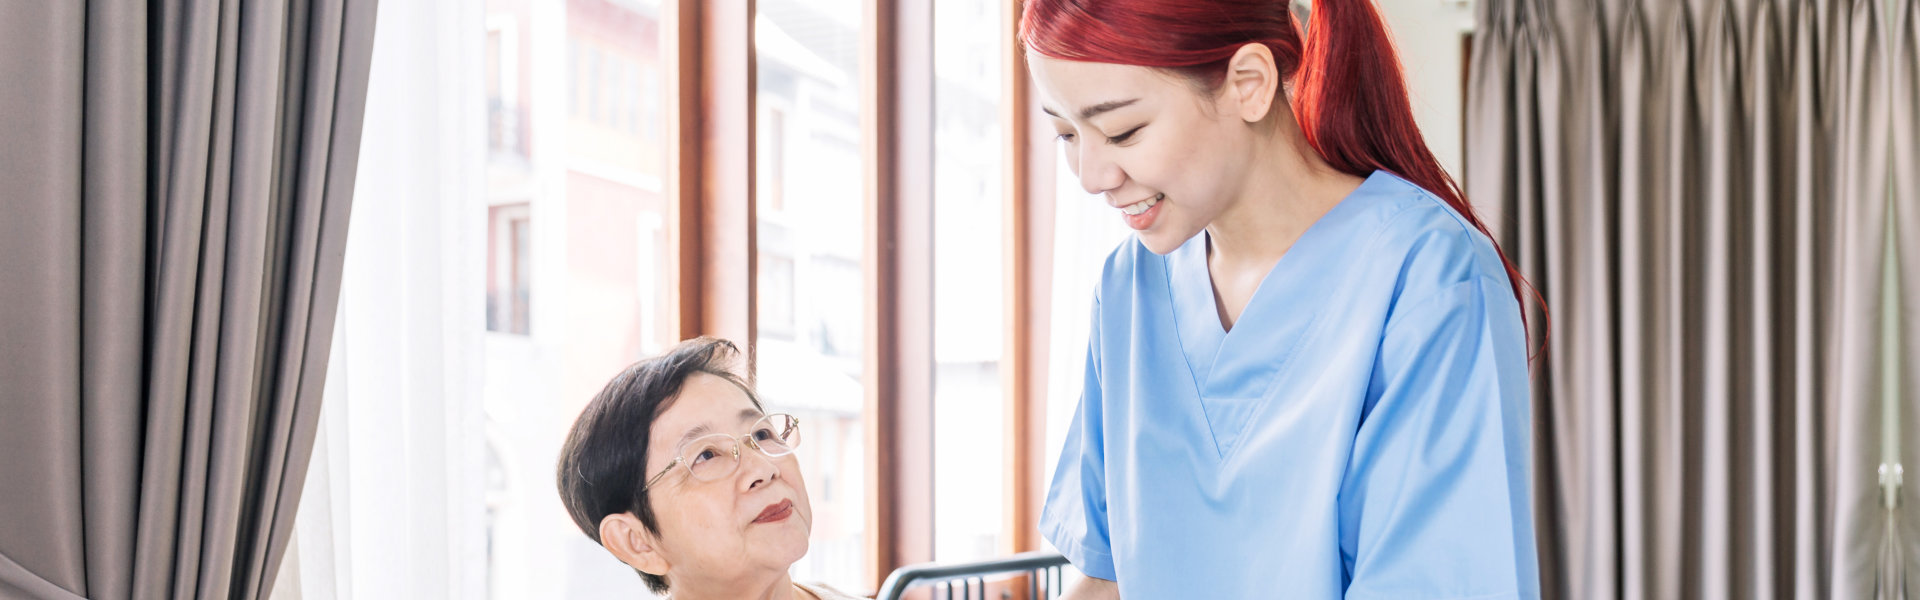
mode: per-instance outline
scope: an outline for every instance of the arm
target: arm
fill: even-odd
[[[1119,588],[1115,582],[1094,577],[1087,577],[1070,588],[1060,600],[1116,600],[1120,598]]]
[[[1091,581],[1104,581],[1110,586],[1117,580],[1107,510],[1104,411],[1100,377],[1100,305],[1096,300],[1094,324],[1090,331],[1083,391],[1065,440],[1042,511],[1040,532]],[[1074,587],[1074,597],[1081,597],[1089,588],[1083,584]],[[1107,598],[1118,596],[1094,595],[1086,597]]]
[[[1402,307],[1388,323],[1340,496],[1341,548],[1349,580],[1348,599],[1394,598],[1495,600],[1538,597],[1529,489],[1530,399],[1524,337],[1519,328],[1518,309],[1502,280],[1483,276],[1443,287]]]

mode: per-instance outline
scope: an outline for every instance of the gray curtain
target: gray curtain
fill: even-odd
[[[1886,0],[1480,0],[1470,71],[1465,184],[1469,198],[1492,215],[1497,234],[1550,304],[1552,337],[1535,369],[1535,493],[1543,587],[1548,598],[1896,598],[1881,559],[1915,543],[1911,515],[1898,530],[1877,486],[1882,437],[1883,270],[1889,217],[1900,218],[1899,253],[1910,290],[1920,258],[1915,203],[1913,4],[1905,0],[1890,14]],[[1898,193],[1890,183],[1897,141],[1904,161]],[[1895,13],[1908,45],[1889,50]],[[1530,312],[1536,344],[1547,318]],[[1920,397],[1910,368],[1905,397]]]
[[[0,2],[0,239],[0,490],[0,598],[263,598],[288,541],[315,429],[337,297],[373,32],[374,0],[287,0],[71,1],[7,0]]]
[[[1891,537],[1902,560],[1895,563],[1904,575],[1904,588],[1909,600],[1920,600],[1920,0],[1899,0],[1893,30],[1891,137],[1894,145],[1893,193],[1895,254],[1900,276],[1899,344],[1896,351],[1902,360],[1900,420],[1903,439],[1900,445],[1900,461],[1905,467],[1905,481],[1898,496],[1897,533]]]

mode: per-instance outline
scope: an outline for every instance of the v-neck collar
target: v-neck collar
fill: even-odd
[[[1247,419],[1285,359],[1292,354],[1318,311],[1289,311],[1285,300],[1299,298],[1304,277],[1345,249],[1339,240],[1344,224],[1351,221],[1365,203],[1357,201],[1386,174],[1378,171],[1309,226],[1263,278],[1229,332],[1221,323],[1207,260],[1208,234],[1204,231],[1164,257],[1174,320],[1194,389],[1205,411],[1219,453],[1224,457],[1238,440]]]

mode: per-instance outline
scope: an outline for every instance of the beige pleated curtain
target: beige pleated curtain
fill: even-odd
[[[315,433],[338,292],[373,38],[373,0],[8,0],[0,3],[0,251],[0,599],[245,599],[266,597],[289,539]]]
[[[1535,492],[1545,596],[1562,599],[1920,598],[1920,521],[1911,512],[1920,500],[1920,348],[1920,108],[1919,0],[1480,0],[1470,71],[1465,183],[1469,198],[1493,214],[1498,234],[1551,306],[1550,352],[1535,366]],[[1884,505],[1879,484],[1885,395],[1903,393],[1904,517]],[[1893,235],[1904,301],[1894,324],[1882,317],[1887,235]],[[1896,326],[1902,343],[1899,391],[1883,389],[1884,337]]]

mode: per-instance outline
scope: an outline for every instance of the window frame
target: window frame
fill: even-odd
[[[933,2],[939,0],[864,0],[860,69],[864,209],[863,222],[864,380],[867,518],[865,585],[873,591],[892,570],[933,558],[933,168]],[[662,24],[665,73],[661,93],[666,125],[670,247],[676,252],[672,297],[679,340],[704,334],[743,342],[750,380],[757,368],[758,294],[757,67],[753,40],[758,1],[664,0]],[[1031,96],[1024,55],[1016,50],[1005,57],[1002,104],[1006,175],[1004,186],[1005,367],[1001,370],[1006,403],[1004,553],[1039,549],[1037,526],[1043,474],[1052,225],[1052,148],[1039,107]],[[1017,26],[1021,0],[1001,0],[1010,3],[1002,23],[1010,33]]]

